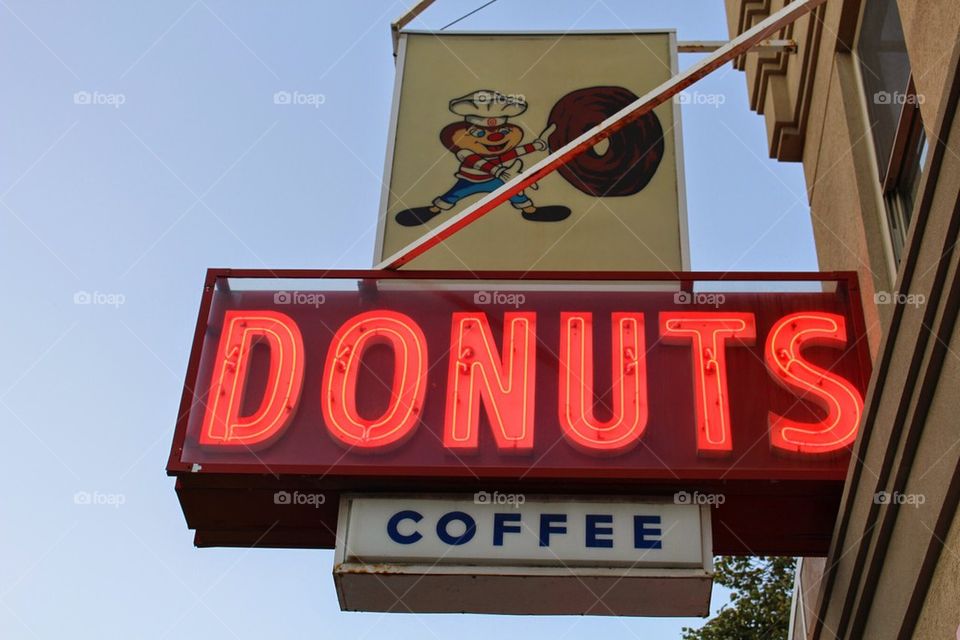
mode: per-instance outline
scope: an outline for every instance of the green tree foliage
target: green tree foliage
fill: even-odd
[[[715,582],[732,590],[731,602],[724,606],[717,615],[699,629],[685,628],[683,632],[683,640],[787,640],[795,566],[795,559],[787,557],[763,557],[721,556],[715,560]]]

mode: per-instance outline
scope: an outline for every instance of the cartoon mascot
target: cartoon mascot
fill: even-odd
[[[440,142],[455,154],[460,164],[455,176],[457,180],[449,190],[435,198],[430,206],[417,207],[398,212],[395,218],[400,225],[409,226],[422,225],[443,212],[451,209],[463,198],[472,195],[493,192],[523,170],[523,162],[518,158],[535,151],[546,151],[548,147],[547,139],[555,127],[551,126],[530,143],[520,145],[524,135],[524,129],[508,120],[523,114],[528,108],[523,97],[506,95],[496,91],[480,90],[450,101],[449,110],[464,119],[444,127],[440,133]],[[511,205],[521,211],[522,217],[530,221],[544,222],[565,220],[570,214],[570,209],[560,205],[537,207],[524,191],[510,198]]]

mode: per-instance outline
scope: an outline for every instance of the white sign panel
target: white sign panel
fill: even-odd
[[[508,502],[494,503],[494,494],[484,492],[463,498],[397,500],[392,498],[356,498],[350,510],[346,556],[364,562],[439,562],[445,564],[473,563],[650,567],[698,567],[702,565],[702,535],[700,507],[667,503],[601,502],[563,502],[541,499],[526,500],[523,495],[510,495]]]
[[[464,496],[347,496],[341,501],[334,575],[342,609],[373,611],[466,612],[529,614],[669,615],[704,615],[708,612],[713,573],[709,507],[647,499],[542,497],[482,492]]]

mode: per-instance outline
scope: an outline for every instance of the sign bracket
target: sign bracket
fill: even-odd
[[[390,25],[393,45],[393,56],[397,58],[399,43],[399,35],[403,28],[415,19],[436,1],[434,0],[420,0]],[[753,51],[762,53],[781,52],[796,53],[797,45],[793,39],[770,39],[760,41],[753,46]],[[728,42],[725,41],[679,41],[678,46],[678,53],[707,53],[718,50]]]

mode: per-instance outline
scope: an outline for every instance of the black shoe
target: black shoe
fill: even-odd
[[[398,224],[408,227],[418,226],[424,224],[442,212],[443,211],[432,211],[429,206],[423,206],[404,210],[396,214],[395,219]]]
[[[538,207],[533,213],[522,212],[522,216],[525,220],[539,222],[550,222],[561,221],[570,216],[571,211],[568,207],[556,205]]]

